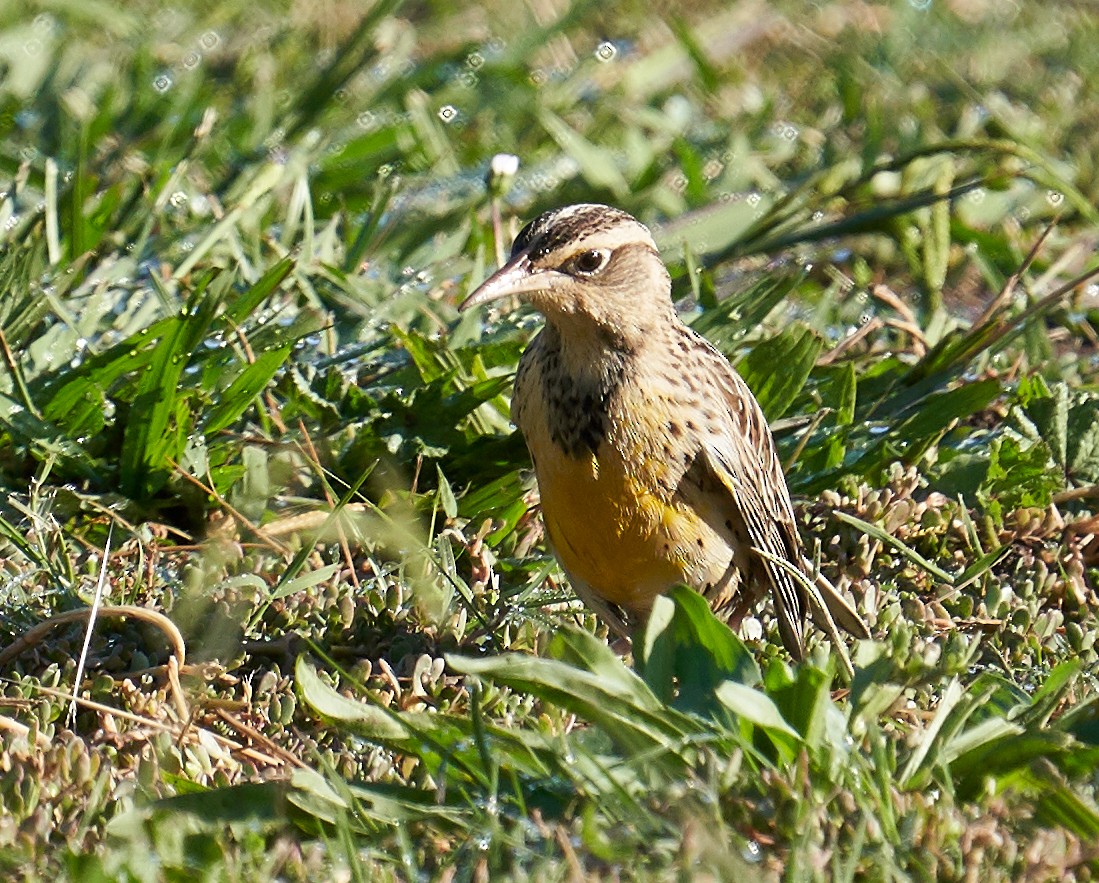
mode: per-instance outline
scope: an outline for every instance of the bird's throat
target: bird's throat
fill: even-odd
[[[552,440],[572,458],[596,455],[610,428],[610,414],[634,356],[633,351],[597,329],[587,335],[562,335],[551,322],[542,332],[541,385]]]

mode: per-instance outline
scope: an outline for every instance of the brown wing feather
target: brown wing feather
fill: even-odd
[[[804,556],[786,483],[765,416],[745,383],[720,353],[699,337],[705,349],[699,350],[700,366],[711,382],[706,385],[720,395],[730,430],[717,437],[707,437],[703,450],[707,467],[728,492],[733,505],[731,514],[742,523],[753,547],[803,568]],[[786,569],[763,555],[754,554],[751,578],[764,581],[773,596],[781,636],[788,651],[798,659],[803,653],[804,622],[807,603],[805,590]]]
[[[789,573],[773,562],[763,559],[764,569],[775,596],[778,609],[780,630],[787,645],[786,631],[800,636],[806,611],[835,640],[835,622],[856,638],[869,638],[869,630],[853,606],[822,574],[817,573],[804,552],[785,478],[765,416],[747,385],[717,350],[707,343],[707,359],[715,386],[721,389],[726,407],[734,426],[732,458],[725,456],[725,461],[750,465],[740,475],[740,485],[746,485],[756,493],[755,510],[763,522],[756,529],[765,533],[777,532],[781,540],[755,545],[772,555],[784,557],[797,567],[815,584],[819,597],[809,604],[805,590]],[[752,504],[750,492],[740,507]]]
[[[766,498],[752,479],[752,469],[722,445],[707,445],[704,452],[707,467],[729,494],[732,505],[731,516],[743,524],[753,550],[760,549],[777,558],[796,562],[776,521],[766,507]],[[803,649],[804,614],[806,607],[805,591],[787,571],[774,561],[762,555],[753,554],[752,579],[759,580],[761,576],[770,590],[775,603],[780,633],[787,650],[796,658],[801,658]]]

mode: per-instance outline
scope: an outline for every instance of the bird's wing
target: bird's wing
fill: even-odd
[[[708,457],[711,470],[728,489],[740,512],[751,506],[752,515],[743,518],[754,548],[761,551],[762,568],[772,589],[784,644],[796,637],[800,639],[805,611],[836,642],[835,625],[839,625],[858,639],[869,637],[869,630],[852,605],[805,557],[786,481],[765,416],[744,381],[715,349],[708,347],[715,388],[720,389],[734,430],[726,438],[709,445]],[[773,558],[789,562],[806,576],[813,588],[808,592],[796,578]]]
[[[762,575],[773,596],[780,634],[785,647],[797,660],[803,656],[803,634],[806,603],[805,590],[778,561],[799,561],[800,546],[792,546],[778,518],[772,495],[760,480],[761,474],[755,455],[734,440],[710,439],[702,446],[702,461],[707,470],[728,493],[732,505],[726,513],[742,528],[736,532],[747,535],[752,548],[752,578]]]
[[[703,387],[713,391],[724,418],[722,432],[708,431],[701,435],[701,463],[728,495],[731,504],[725,512],[737,533],[747,537],[752,551],[751,579],[768,587],[773,597],[781,637],[788,651],[797,658],[802,656],[804,622],[807,603],[805,588],[782,562],[788,562],[801,570],[804,557],[785,480],[765,416],[745,383],[718,351],[705,342],[699,367],[707,376]]]
[[[815,623],[831,635],[837,623],[855,638],[865,639],[871,636],[869,630],[853,606],[839,591],[805,556],[784,473],[765,416],[742,378],[729,367],[724,385],[726,400],[734,417],[742,414],[739,437],[751,441],[750,447],[757,452],[764,472],[764,504],[766,510],[775,514],[779,531],[792,554],[791,562],[796,563],[817,589],[808,593],[810,602],[808,610]],[[743,411],[737,402],[744,402]]]
[[[830,627],[824,618],[828,617],[854,637],[860,639],[867,639],[871,636],[869,629],[853,606],[823,574],[818,572],[815,579],[815,585],[824,604],[823,611],[814,603],[810,608],[815,623],[827,631]]]

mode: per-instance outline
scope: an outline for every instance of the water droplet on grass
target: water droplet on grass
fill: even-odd
[[[614,44],[608,41],[603,41],[597,47],[594,54],[596,59],[603,63],[612,62],[617,55],[618,51]]]

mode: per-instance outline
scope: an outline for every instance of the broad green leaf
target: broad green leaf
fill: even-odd
[[[456,671],[479,676],[508,687],[532,694],[574,713],[599,727],[616,744],[629,753],[653,751],[655,755],[682,760],[682,752],[691,738],[700,732],[700,725],[659,702],[643,682],[619,661],[614,661],[620,670],[615,670],[607,657],[592,652],[595,645],[582,639],[577,643],[570,634],[568,646],[584,658],[592,658],[594,671],[556,659],[543,659],[512,653],[481,659],[448,655],[447,662]]]
[[[841,721],[840,734],[833,733],[829,717],[836,708],[830,694],[831,678],[827,672],[809,665],[797,666],[792,679],[787,675],[784,667],[774,666],[768,671],[765,680],[766,694],[770,696],[782,717],[799,735],[810,748],[817,749],[830,738],[835,737],[835,741],[845,740],[847,735],[847,721]],[[830,744],[828,748],[846,753],[846,745]]]
[[[369,835],[377,824],[392,826],[429,821],[448,826],[461,824],[469,809],[456,801],[441,802],[437,793],[423,789],[385,782],[351,783],[338,780],[334,772],[329,771],[327,777],[318,771],[298,768],[290,776],[291,788],[286,796],[288,801],[306,813],[312,819],[335,825],[342,819],[361,819],[365,822],[354,826],[361,835]]]
[[[704,256],[734,247],[773,203],[770,197],[757,194],[741,198],[726,200],[697,209],[670,221],[654,231],[658,247],[673,261],[678,251]],[[762,289],[766,291],[781,291],[795,281],[800,281],[800,275],[795,273],[764,277],[751,289]],[[742,309],[756,303],[756,299],[746,297],[743,291],[730,296],[732,307]],[[745,318],[744,327],[750,329],[757,326]]]
[[[1052,493],[1064,487],[1062,472],[1052,467],[1048,449],[1042,442],[1027,445],[1011,435],[995,438],[989,448],[988,472],[980,488],[981,495],[1005,508],[1025,506],[1043,507],[1049,505]]]
[[[1064,463],[1070,478],[1079,485],[1092,484],[1099,484],[1099,395],[1078,392],[1069,412],[1067,426],[1067,457]]]
[[[779,749],[785,762],[791,762],[802,744],[802,737],[786,721],[773,701],[761,691],[727,679],[716,688],[715,695],[722,706],[741,720],[749,723],[763,731]]]
[[[1025,415],[1032,421],[1034,439],[1043,441],[1053,453],[1058,463],[1066,466],[1068,458],[1069,391],[1065,384],[1059,383],[1053,386],[1048,396],[1036,397],[1030,399],[1024,408]]]
[[[695,317],[688,317],[693,328],[706,337],[727,355],[733,351],[734,345],[748,333],[759,327],[771,312],[804,282],[806,276],[804,272],[770,275],[762,278],[753,285],[728,297]]]
[[[271,600],[278,600],[320,584],[329,580],[340,571],[343,566],[340,562],[319,567],[300,576],[281,582],[271,594]]]
[[[288,789],[286,783],[277,781],[198,787],[185,780],[180,785],[189,785],[196,790],[132,807],[111,819],[107,827],[108,832],[115,837],[139,836],[147,833],[149,824],[171,824],[195,831],[215,827],[219,830],[229,830],[239,838],[250,832],[273,832],[287,823],[285,803]]]
[[[990,717],[959,733],[942,746],[941,760],[954,777],[960,779],[968,774],[991,774],[995,769],[1008,770],[1014,768],[1020,757],[1030,758],[1037,755],[1032,752],[1044,753],[1044,749],[1031,743],[1027,745],[1024,737],[1025,729],[1022,725],[1002,717]],[[1058,741],[1065,741],[1064,735],[1058,735]]]
[[[966,746],[971,740],[978,743],[959,755],[949,763],[950,772],[956,779],[959,798],[974,799],[981,793],[990,780],[1000,790],[1017,783],[1020,776],[1025,780],[1029,777],[1029,772],[1041,766],[1041,761],[1048,761],[1050,768],[1055,768],[1058,756],[1072,750],[1073,740],[1067,734],[1055,731],[1025,732],[1020,725],[1001,720],[990,720],[975,729],[969,740],[960,740],[960,746]]]
[[[705,597],[685,586],[678,586],[655,600],[652,614],[636,650],[638,670],[654,693],[663,701],[696,713],[712,714],[719,705],[715,691],[720,684],[729,679],[751,686],[760,681],[759,669],[750,653],[737,636],[713,614]]]
[[[1089,805],[1064,782],[1050,777],[1048,768],[1039,767],[1026,770],[1020,777],[1026,783],[1033,783],[1039,787],[1027,788],[1034,800],[1035,814],[1038,821],[1049,827],[1063,827],[1076,834],[1085,842],[1095,842],[1099,837],[1099,813],[1093,805]]]
[[[962,420],[981,411],[1003,392],[999,381],[990,379],[963,384],[953,389],[930,395],[914,406],[915,412],[896,428],[893,433],[896,438],[903,441],[922,439],[935,435],[945,429],[956,420]]]
[[[475,746],[476,728],[470,716],[393,710],[369,699],[355,700],[335,690],[320,677],[311,663],[300,657],[295,667],[295,684],[302,701],[330,725],[350,730],[359,736],[389,749],[420,758],[437,775],[451,778],[463,787],[486,787],[494,772],[481,765],[485,755]],[[509,766],[522,775],[547,776],[551,772],[559,745],[533,730],[509,729],[492,725],[482,734],[490,739],[497,756],[488,758],[490,762]]]
[[[854,419],[855,409],[857,398],[857,383],[855,366],[853,362],[844,362],[832,371],[830,380],[822,391],[825,405],[832,407],[835,412],[835,421],[838,426],[845,426],[851,424]]]
[[[774,337],[755,346],[746,357],[737,364],[737,369],[754,393],[769,421],[774,421],[787,411],[804,385],[824,345],[823,339],[816,331],[802,324],[794,324]]]

